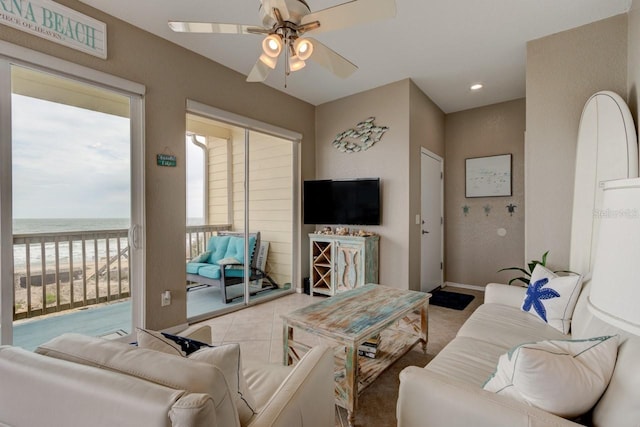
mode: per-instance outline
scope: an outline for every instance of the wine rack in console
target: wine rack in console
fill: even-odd
[[[378,268],[379,236],[349,236],[318,234],[309,234],[310,242],[310,267],[311,273],[310,282],[312,294],[333,295],[365,284],[378,282]]]

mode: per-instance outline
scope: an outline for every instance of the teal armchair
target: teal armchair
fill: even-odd
[[[186,266],[187,281],[209,286],[220,286],[223,302],[228,303],[232,300],[227,296],[226,287],[244,282],[244,266],[245,262],[244,243],[244,233],[223,233],[210,238],[207,244],[206,251],[189,261]],[[268,287],[272,288],[277,287],[276,283],[263,271],[256,266],[257,254],[260,244],[260,232],[249,234],[249,258],[250,281],[263,279],[269,283]]]

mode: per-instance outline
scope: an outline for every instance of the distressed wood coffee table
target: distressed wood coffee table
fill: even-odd
[[[349,425],[354,425],[358,393],[376,379],[384,370],[408,351],[416,344],[420,342],[425,353],[428,339],[428,306],[430,294],[420,292],[403,290],[373,284],[369,284],[344,292],[282,316],[284,328],[284,365],[297,362],[303,353],[309,350],[310,346],[294,339],[294,327],[330,341],[336,346],[335,396],[336,404],[347,409]],[[381,337],[375,360],[358,356],[358,348],[364,341],[379,333]],[[419,315],[412,314],[419,309]]]

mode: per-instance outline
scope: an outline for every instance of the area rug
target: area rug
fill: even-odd
[[[433,292],[428,304],[452,309],[457,310],[464,310],[470,302],[474,299],[473,295],[458,293],[440,290],[438,290]]]

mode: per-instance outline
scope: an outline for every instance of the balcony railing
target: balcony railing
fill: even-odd
[[[97,304],[130,298],[128,229],[28,234],[13,235],[14,261],[14,320],[25,319]],[[204,251],[208,240],[215,232],[230,229],[230,225],[187,226],[186,235],[186,258],[189,259]]]
[[[127,229],[121,230],[100,230],[90,231],[28,234],[14,235],[14,320],[33,317],[130,297],[128,256],[129,252]]]

